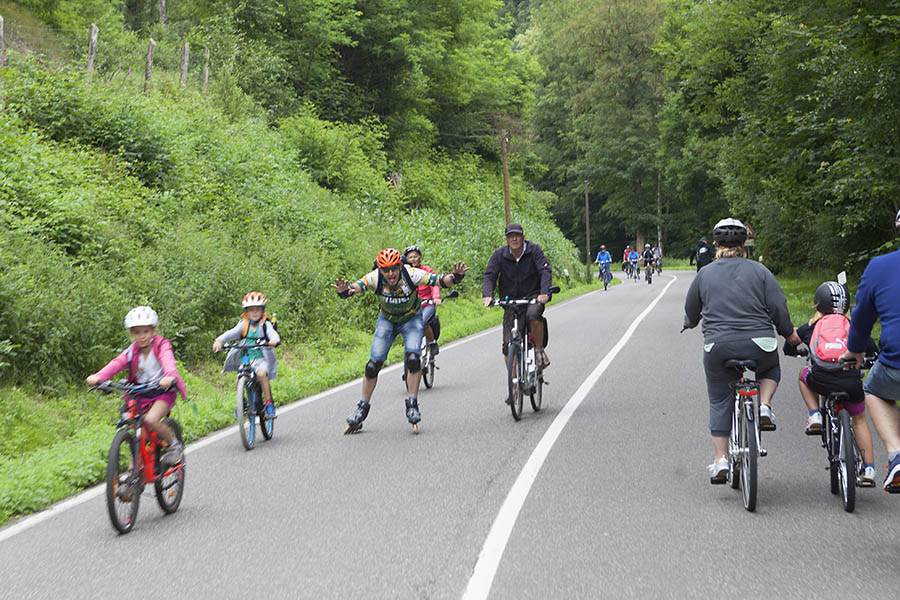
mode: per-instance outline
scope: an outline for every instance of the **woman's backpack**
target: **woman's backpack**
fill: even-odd
[[[847,343],[850,325],[849,319],[844,314],[828,314],[819,319],[812,332],[810,347],[810,357],[814,366],[826,371],[838,371],[842,369],[839,359],[847,350]]]

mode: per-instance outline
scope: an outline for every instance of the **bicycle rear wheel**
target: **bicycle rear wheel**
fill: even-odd
[[[433,387],[434,381],[434,359],[431,354],[427,341],[424,341],[421,355],[422,373],[422,379],[427,390]]]
[[[141,491],[140,484],[139,456],[137,443],[131,431],[125,429],[121,429],[116,432],[108,454],[106,477],[106,495],[108,512],[112,526],[120,533],[128,533],[133,528],[138,511]]]
[[[238,427],[242,443],[246,450],[252,450],[255,440],[255,423],[253,409],[255,398],[252,398],[253,391],[249,385],[245,377],[238,378],[236,394],[236,410]]]
[[[823,411],[824,418],[823,425],[823,439],[825,447],[828,453],[829,464],[830,490],[832,494],[838,494],[840,490],[839,469],[839,440],[834,432],[832,420],[830,416],[830,411]]]
[[[169,467],[163,466],[161,462],[162,450],[157,445],[156,456],[156,462],[160,469],[167,469],[162,471],[154,482],[156,496],[158,503],[164,512],[168,514],[174,513],[178,509],[183,495],[185,471],[184,464],[184,458],[176,465]],[[179,423],[168,416],[163,422],[169,427],[173,434],[174,438],[183,443],[182,433]]]
[[[524,395],[522,378],[520,376],[520,366],[522,362],[521,349],[517,344],[511,343],[508,348],[508,381],[509,403],[514,420],[519,421],[521,417]]]
[[[757,498],[757,488],[758,444],[756,436],[756,422],[747,415],[748,405],[742,405],[739,419],[741,428],[741,480],[742,496],[745,509],[751,512],[755,510]],[[754,411],[754,418],[759,411]]]
[[[535,375],[535,385],[533,390],[530,395],[530,402],[532,407],[535,412],[541,411],[542,399],[543,376],[542,371],[538,371]]]
[[[838,415],[840,427],[839,475],[843,506],[846,512],[852,512],[855,508],[856,476],[856,465],[857,461],[856,446],[852,429],[850,416],[847,410],[841,410]]]

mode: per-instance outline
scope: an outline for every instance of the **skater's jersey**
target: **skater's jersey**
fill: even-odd
[[[380,294],[382,299],[380,307],[382,313],[387,320],[393,323],[402,323],[410,319],[420,309],[420,301],[417,291],[417,285],[433,286],[437,284],[439,277],[436,273],[429,273],[425,270],[403,265],[413,285],[409,286],[405,277],[400,276],[397,288],[391,288],[384,280]],[[364,290],[377,290],[380,273],[377,268],[355,283]]]

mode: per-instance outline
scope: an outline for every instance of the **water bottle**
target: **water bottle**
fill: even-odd
[[[536,369],[535,356],[535,351],[533,347],[529,347],[526,352],[526,362],[527,372],[529,376],[533,375]]]

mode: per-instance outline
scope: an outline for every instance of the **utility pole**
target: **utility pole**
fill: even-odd
[[[585,224],[586,236],[585,240],[586,262],[587,276],[589,281],[591,277],[591,268],[590,243],[590,221],[589,217],[590,213],[589,205],[588,188],[589,181],[585,180],[584,185],[585,213]]]
[[[509,186],[509,179],[507,155],[507,132],[505,128],[501,130],[501,143],[502,165],[504,188],[505,210],[506,224],[508,225],[511,221],[510,199]]]

